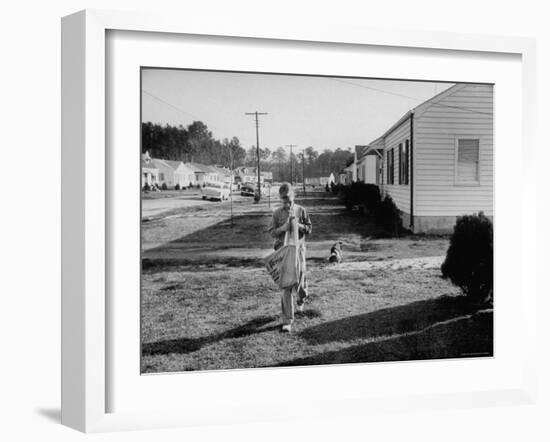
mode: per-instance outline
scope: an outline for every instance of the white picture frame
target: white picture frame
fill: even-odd
[[[110,313],[106,296],[109,260],[106,244],[110,241],[108,223],[110,197],[107,193],[106,119],[108,111],[106,107],[106,32],[111,31],[137,31],[170,34],[218,36],[228,38],[269,39],[274,41],[334,43],[341,45],[368,45],[382,48],[397,47],[407,49],[417,48],[484,53],[516,54],[522,58],[522,172],[527,171],[534,158],[535,47],[533,39],[411,31],[395,31],[311,23],[302,27],[262,21],[247,21],[220,23],[198,18],[182,25],[177,17],[96,10],[87,10],[62,18],[62,367],[62,424],[86,432],[95,432],[190,425],[284,419],[292,415],[275,403],[272,408],[260,407],[253,403],[241,404],[238,416],[206,413],[202,409],[191,415],[174,409],[169,411],[107,412],[107,396],[111,386],[106,374],[110,356],[106,339]],[[373,412],[452,408],[533,403],[536,393],[535,365],[535,339],[527,340],[522,362],[525,369],[520,383],[512,383],[505,388],[457,393],[442,392],[411,396],[353,397],[310,401],[307,414],[311,416],[358,415]],[[536,297],[534,270],[525,265],[527,252],[535,249],[534,231],[524,228],[521,234],[521,285],[524,332],[526,336],[535,336]],[[521,220],[533,215],[537,195],[525,185],[521,190],[522,205]]]

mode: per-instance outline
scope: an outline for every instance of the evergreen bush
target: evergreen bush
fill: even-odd
[[[376,204],[373,211],[376,225],[387,233],[393,236],[401,234],[402,228],[402,221],[400,212],[390,196],[388,194]]]
[[[367,212],[371,212],[371,213],[375,211],[378,204],[380,203],[381,199],[380,191],[378,186],[374,184],[363,184],[362,186],[360,198],[361,203],[363,204]]]
[[[468,215],[460,217],[456,222],[444,263],[442,264],[441,269],[444,277],[449,279],[456,285],[474,302],[481,302],[492,297],[493,289],[493,226],[491,220],[485,216],[482,211],[475,215]]]

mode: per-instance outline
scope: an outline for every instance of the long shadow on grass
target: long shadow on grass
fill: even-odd
[[[309,328],[298,334],[310,344],[323,344],[338,341],[349,341],[362,338],[373,338],[383,336],[397,335],[421,330],[434,324],[471,313],[479,308],[471,304],[465,296],[443,296],[433,299],[414,302],[406,305],[383,309],[363,314],[321,324]]]
[[[262,249],[267,252],[272,249],[273,241],[268,231],[272,213],[268,211],[256,211],[241,215],[234,216],[232,220],[226,219],[207,227],[201,228],[167,242],[159,246],[143,251],[142,256],[142,262],[143,270],[154,270],[159,267],[193,264],[205,264],[212,263],[232,265],[241,267],[248,266],[263,266],[263,256],[257,257],[253,256],[243,257],[220,253],[220,256],[212,256],[211,252],[222,252],[227,249],[248,247]],[[364,218],[356,213],[349,213],[335,197],[330,196],[326,199],[315,197],[297,201],[308,209],[313,226],[312,234],[308,237],[308,241],[334,241],[341,238],[345,234],[357,234],[365,237],[372,235],[372,227],[366,223]],[[206,252],[211,254],[207,256],[200,256]],[[186,228],[183,223],[182,229]]]
[[[493,355],[493,310],[484,310],[473,314],[433,325],[423,330],[400,336],[348,347],[344,349],[322,353],[308,357],[295,359],[278,364],[278,366],[298,366],[368,362],[395,361],[475,357],[487,357]]]
[[[205,346],[223,340],[244,337],[254,334],[276,330],[280,327],[277,324],[269,327],[263,327],[267,324],[277,319],[275,316],[262,316],[251,320],[244,324],[237,327],[215,335],[190,339],[186,338],[167,340],[142,344],[142,355],[153,355],[177,353],[181,354],[190,353],[198,350]]]

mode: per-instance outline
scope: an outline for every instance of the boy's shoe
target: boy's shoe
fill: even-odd
[[[282,326],[281,330],[282,332],[286,332],[290,333],[291,332],[291,328],[292,328],[290,324],[286,324]]]

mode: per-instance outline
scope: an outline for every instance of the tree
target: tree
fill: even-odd
[[[149,122],[142,123],[142,152],[150,151],[151,156],[155,158],[191,162],[201,162],[207,164],[222,164],[226,167],[230,167],[230,154],[228,146],[230,145],[234,156],[235,164],[241,165],[246,154],[237,137],[221,141],[214,139],[206,124],[200,121],[195,121],[186,128],[181,125],[177,126],[167,125],[163,126]]]
[[[319,156],[318,152],[311,146],[310,146],[305,149],[305,156],[307,160],[308,165],[313,165],[318,158]]]
[[[274,175],[274,181],[287,181],[284,177],[283,165],[287,163],[288,159],[286,151],[283,147],[278,147],[272,154],[272,160],[276,165],[276,175]]]
[[[292,177],[289,178],[292,183],[299,182],[302,180],[302,173],[301,154],[299,158],[294,152],[293,152],[291,156],[292,166]],[[290,164],[289,166],[289,175],[290,173]]]
[[[233,137],[231,140],[225,139],[221,142],[221,150],[220,157],[218,157],[222,160],[218,162],[224,166],[230,168],[234,168],[243,165],[246,156],[246,152],[244,148],[240,145],[240,141],[237,137]]]

